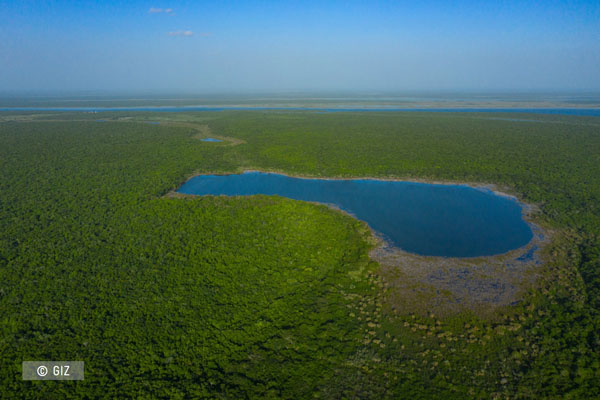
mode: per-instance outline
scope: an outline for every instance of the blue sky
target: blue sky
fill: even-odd
[[[0,0],[0,91],[45,91],[170,92],[202,93],[213,92],[355,90],[361,91],[512,90],[527,91],[550,90],[600,90],[600,1],[375,1],[226,1],[60,1]]]

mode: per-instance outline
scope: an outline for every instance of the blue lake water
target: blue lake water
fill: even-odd
[[[172,106],[158,106],[154,107],[0,107],[0,111],[69,111],[92,112],[115,111],[137,111],[176,112],[205,111],[248,110],[281,111],[303,111],[326,112],[440,112],[456,113],[461,112],[517,113],[540,114],[572,115],[581,116],[600,116],[600,108],[390,108],[322,108],[300,107],[220,107],[198,106],[186,106],[182,107]]]
[[[338,180],[294,178],[279,174],[255,172],[233,175],[202,175],[191,178],[178,189],[179,193],[198,195],[277,195],[298,200],[310,201],[332,204],[362,220],[396,246],[406,251],[422,255],[453,257],[471,257],[501,254],[526,245],[533,237],[532,230],[522,218],[521,204],[511,198],[497,195],[487,189],[477,189],[464,185],[443,185],[408,182],[397,182],[366,179]]]
[[[201,139],[201,141],[208,142],[222,142],[222,140],[213,138],[203,138],[205,139]]]

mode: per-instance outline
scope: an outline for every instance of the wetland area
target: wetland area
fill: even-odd
[[[294,177],[283,174],[257,171],[246,171],[240,174],[200,175],[190,178],[177,190],[177,194],[227,196],[274,195],[304,201],[321,203],[348,214],[366,223],[378,244],[369,254],[371,258],[382,265],[381,276],[387,288],[387,301],[395,309],[410,310],[417,313],[430,312],[455,313],[467,308],[485,314],[499,306],[517,303],[523,291],[534,279],[535,267],[540,265],[539,251],[547,242],[541,228],[529,221],[532,207],[521,203],[514,197],[480,185],[428,183],[386,179],[339,179]]]
[[[83,397],[149,397],[180,398],[212,397],[247,398],[322,398],[530,398],[531,390],[550,398],[555,393],[595,393],[600,329],[598,279],[600,204],[598,117],[512,113],[413,112],[311,113],[305,111],[243,110],[162,113],[122,111],[93,112],[0,112],[0,165],[2,169],[0,223],[0,306],[11,311],[1,326],[4,345],[0,377],[10,397],[57,397],[52,386],[28,385],[20,379],[21,359],[83,359],[90,367],[79,389]],[[120,378],[140,373],[151,378],[142,390]]]

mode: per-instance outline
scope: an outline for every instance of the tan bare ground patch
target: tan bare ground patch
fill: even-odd
[[[438,315],[451,315],[465,311],[471,311],[480,316],[491,315],[497,308],[517,304],[528,289],[534,285],[540,274],[543,249],[550,241],[547,232],[542,233],[539,227],[533,225],[534,237],[526,246],[501,255],[470,258],[461,258],[422,256],[406,252],[387,243],[383,239],[379,239],[379,245],[370,251],[370,257],[380,264],[380,273],[384,290],[384,303],[395,313],[401,314],[414,313],[425,315],[432,312]],[[530,257],[524,257],[529,252],[534,255]]]

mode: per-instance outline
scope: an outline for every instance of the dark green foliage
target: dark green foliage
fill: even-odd
[[[488,119],[486,114],[229,112],[182,114],[151,113],[59,114],[23,117],[57,121],[0,122],[0,363],[0,393],[6,398],[315,398],[486,398],[507,396],[514,398],[599,397],[600,297],[600,123],[597,118],[534,116],[544,122],[519,122]],[[393,313],[384,302],[375,264],[368,259],[368,232],[363,224],[325,206],[260,195],[246,198],[164,196],[195,172],[231,172],[248,167],[314,176],[395,176],[505,184],[541,207],[540,219],[557,230],[537,287],[520,304],[487,321],[468,314],[440,318]],[[21,360],[85,360],[85,382],[21,382]],[[215,134],[246,141],[238,145],[200,143],[190,127],[123,122],[94,123],[97,118],[116,120],[129,115],[136,120],[174,120],[208,123]]]
[[[211,122],[211,126],[221,133],[247,140],[248,145],[236,148],[236,162],[250,166],[318,176],[386,176],[483,182],[509,185],[528,201],[541,204],[548,219],[562,225],[582,226],[600,233],[600,121],[593,117],[530,116],[503,114],[503,118],[529,118],[542,122],[517,122],[493,119],[499,116],[479,113],[414,113],[399,113],[261,114],[257,113],[235,114]]]
[[[133,124],[104,125],[72,122],[18,124],[2,130],[2,267],[0,271],[2,312],[2,391],[29,397],[54,394],[59,385],[20,382],[20,361],[38,359],[79,359],[87,361],[86,381],[76,386],[77,393],[114,398],[137,394],[168,397],[188,397],[204,393],[237,398],[247,395],[306,396],[317,390],[319,383],[331,378],[327,372],[353,354],[355,323],[346,313],[346,294],[368,292],[347,273],[366,266],[364,230],[357,221],[322,206],[259,196],[247,199],[208,198],[200,199],[156,198],[178,184],[186,173],[204,165],[219,169],[220,151],[208,150],[181,128],[159,128]]]

